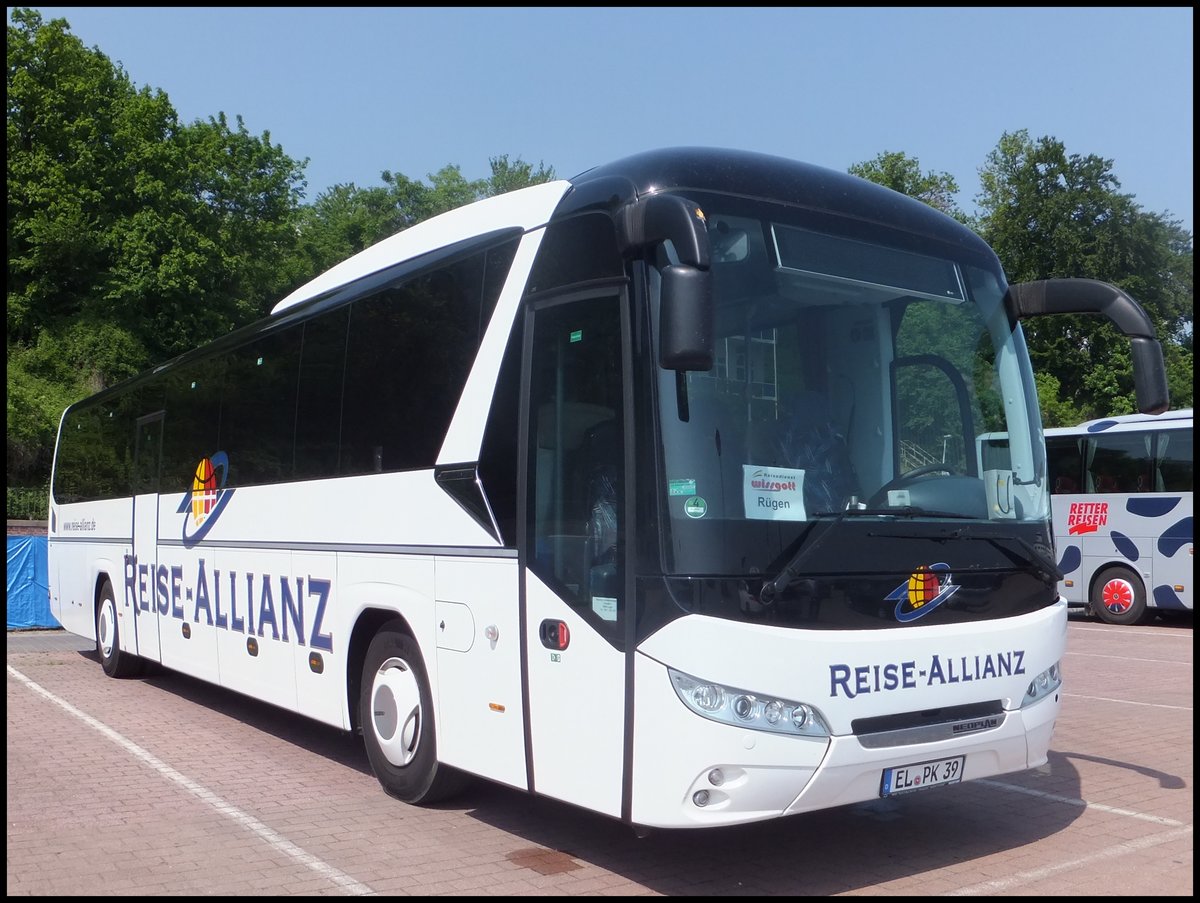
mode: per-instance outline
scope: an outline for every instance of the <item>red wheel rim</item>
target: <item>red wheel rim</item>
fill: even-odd
[[[1106,609],[1113,614],[1124,614],[1130,609],[1133,603],[1133,593],[1131,585],[1126,580],[1114,579],[1105,584],[1102,591],[1102,600]]]

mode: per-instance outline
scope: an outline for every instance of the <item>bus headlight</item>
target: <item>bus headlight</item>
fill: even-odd
[[[1035,676],[1030,682],[1021,704],[1022,708],[1044,698],[1059,689],[1062,685],[1060,663],[1056,663],[1049,668]]]
[[[826,721],[816,708],[806,703],[773,697],[696,678],[668,667],[672,684],[681,701],[691,710],[701,716],[721,723],[752,729],[803,737],[826,738],[831,735]]]

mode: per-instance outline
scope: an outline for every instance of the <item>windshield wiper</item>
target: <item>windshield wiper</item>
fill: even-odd
[[[960,527],[950,532],[939,535],[910,532],[905,533],[869,534],[873,536],[889,536],[899,538],[924,538],[940,542],[955,539],[985,540],[1018,562],[1034,566],[1039,577],[1056,583],[1062,580],[1064,575],[1055,561],[1021,536],[1004,534],[998,535],[976,534],[970,527]],[[1010,548],[1003,546],[1005,542],[1017,544],[1026,552],[1026,556],[1020,556]]]
[[[823,533],[809,545],[807,539],[816,523],[804,535],[801,546],[796,550],[787,563],[774,578],[764,581],[759,598],[762,604],[769,605],[801,576],[800,565],[810,558],[828,536],[834,532],[840,523],[848,518],[864,516],[879,516],[904,518],[929,517],[971,519],[970,515],[926,509],[913,506],[886,508],[849,507],[837,512],[813,512],[809,517],[816,519],[832,517]]]
[[[989,542],[1006,553],[1011,553],[1009,549],[1002,548],[1001,543],[1005,541],[1016,543],[1028,553],[1025,563],[1039,565],[1038,576],[1057,584],[1063,579],[1064,574],[1053,559],[1047,556],[1036,547],[1020,536],[1001,535],[995,536],[986,535],[978,537]]]
[[[764,605],[771,605],[779,594],[794,583],[800,575],[799,566],[818,548],[831,533],[835,532],[838,525],[850,515],[867,513],[868,509],[848,507],[838,512],[815,512],[810,515],[810,519],[833,517],[822,534],[810,544],[807,540],[818,521],[814,520],[813,524],[801,539],[801,545],[791,556],[785,566],[773,579],[765,580],[759,594],[759,602]]]

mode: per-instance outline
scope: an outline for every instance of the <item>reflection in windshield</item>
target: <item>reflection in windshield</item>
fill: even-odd
[[[818,229],[807,212],[738,199],[697,196],[706,213],[713,245],[716,355],[713,370],[684,375],[681,400],[675,372],[660,371],[660,421],[666,471],[661,477],[671,521],[667,571],[678,574],[768,575],[808,542],[825,543],[825,528],[803,538],[813,519],[849,511],[857,516],[935,523],[940,519],[1027,522],[1044,520],[1048,506],[1032,382],[1019,330],[1012,330],[1001,307],[1002,281],[994,260],[956,259],[959,249],[923,247],[913,236],[824,219]],[[1003,468],[980,469],[976,439],[985,433],[1015,436]],[[812,566],[812,552],[804,554],[806,570]]]

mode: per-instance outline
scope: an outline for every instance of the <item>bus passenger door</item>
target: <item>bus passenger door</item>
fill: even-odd
[[[133,560],[125,563],[124,588],[113,587],[123,598],[118,607],[123,619],[120,625],[127,630],[131,623],[134,628],[130,642],[122,638],[122,646],[129,646],[139,657],[161,662],[159,632],[159,604],[164,601],[157,594],[159,491],[162,443],[163,411],[138,418],[133,473],[133,529],[132,542]]]
[[[526,332],[525,413],[526,484],[521,555],[528,696],[530,784],[535,792],[619,817],[621,813],[625,739],[626,660],[625,641],[627,607],[623,598],[624,508],[625,359],[623,353],[624,306],[621,294],[607,289],[539,305],[529,316]]]

